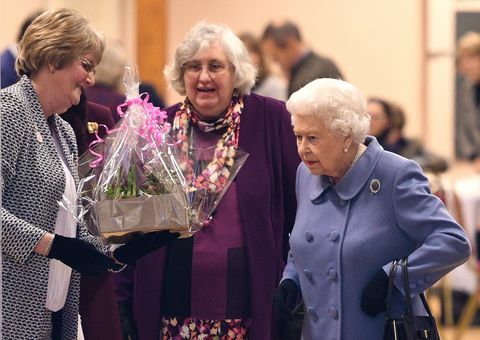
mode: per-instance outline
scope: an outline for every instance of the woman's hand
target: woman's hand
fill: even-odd
[[[121,267],[115,261],[98,250],[91,244],[81,239],[66,237],[56,234],[53,239],[49,253],[45,256],[52,259],[57,259],[73,269],[83,274],[97,276],[101,275],[110,269],[117,270]]]
[[[362,291],[361,302],[361,307],[364,312],[370,316],[375,317],[377,314],[386,310],[386,299],[388,291],[388,286],[389,278],[383,269],[382,269],[377,272]]]
[[[279,286],[274,292],[273,299],[273,303],[274,311],[278,318],[285,321],[289,321],[293,320],[293,311],[296,305],[297,298],[299,293],[299,289],[295,282],[290,279],[286,279],[281,282]]]
[[[168,244],[179,237],[180,233],[174,233],[167,231],[162,231],[158,232],[154,232],[142,234],[138,234],[130,241],[126,244],[118,248],[113,252],[113,256],[116,261],[123,264],[133,264],[140,258]]]

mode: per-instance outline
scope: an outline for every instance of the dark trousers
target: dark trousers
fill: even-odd
[[[61,340],[62,328],[62,310],[60,310],[56,312],[52,312],[52,340]]]

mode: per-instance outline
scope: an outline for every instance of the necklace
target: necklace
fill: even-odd
[[[351,164],[351,167],[356,163],[366,149],[366,146],[362,143],[360,143],[357,152]]]
[[[366,146],[362,143],[360,143],[356,154],[354,157],[350,166],[350,168],[357,162],[366,149]],[[336,183],[334,178],[330,176],[328,178],[331,184],[333,185]]]

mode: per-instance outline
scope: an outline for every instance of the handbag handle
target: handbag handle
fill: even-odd
[[[386,318],[390,318],[391,306],[391,295],[393,291],[394,283],[394,278],[396,273],[396,269],[400,261],[401,263],[403,277],[402,280],[404,288],[404,292],[406,308],[407,315],[411,316],[413,319],[413,306],[411,297],[411,293],[409,285],[408,272],[408,259],[409,258],[405,257],[399,260],[395,259],[392,263],[391,268],[389,274],[389,278],[387,298]],[[429,317],[433,317],[433,316],[426,300],[424,293],[419,294],[423,305]]]
[[[413,307],[412,303],[410,287],[409,286],[408,271],[407,264],[408,266],[408,261],[407,257],[406,257],[402,259],[402,268],[403,276],[404,292],[406,299],[407,311],[407,313],[408,311],[413,318]],[[427,313],[429,317],[433,317],[430,309],[426,300],[424,293],[422,292],[423,293],[419,293],[423,306]]]
[[[390,318],[391,306],[391,295],[393,291],[394,282],[394,278],[396,273],[396,268],[398,264],[398,260],[396,258],[392,263],[389,274],[388,288],[387,297],[386,314],[385,318],[387,319]]]
[[[406,309],[406,316],[409,320],[410,323],[413,327],[414,323],[413,306],[412,302],[408,276],[408,269],[407,267],[408,263],[408,259],[409,258],[405,257],[401,259],[401,264],[403,276],[404,298],[405,305]],[[411,329],[413,333],[413,337],[415,332],[414,327]]]

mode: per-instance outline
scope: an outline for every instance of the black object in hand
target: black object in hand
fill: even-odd
[[[374,318],[377,314],[386,310],[386,299],[388,291],[388,284],[389,278],[383,269],[382,269],[377,272],[362,291],[361,302],[361,307],[364,312]]]
[[[296,303],[299,291],[298,287],[294,281],[290,279],[287,279],[282,281],[277,289],[275,290],[273,298],[273,305],[275,313],[280,320],[293,320],[293,313]]]
[[[99,276],[104,273],[109,269],[118,270],[120,266],[116,265],[113,259],[107,256],[98,250],[91,244],[83,240],[76,238],[65,237],[61,235],[56,234],[53,241],[50,251],[47,257],[53,259],[57,259],[73,269],[83,274],[95,276]]]
[[[133,264],[140,258],[168,244],[179,237],[180,233],[172,233],[168,231],[159,231],[161,232],[156,232],[137,234],[126,244],[116,249],[113,253],[116,260],[125,264]]]

